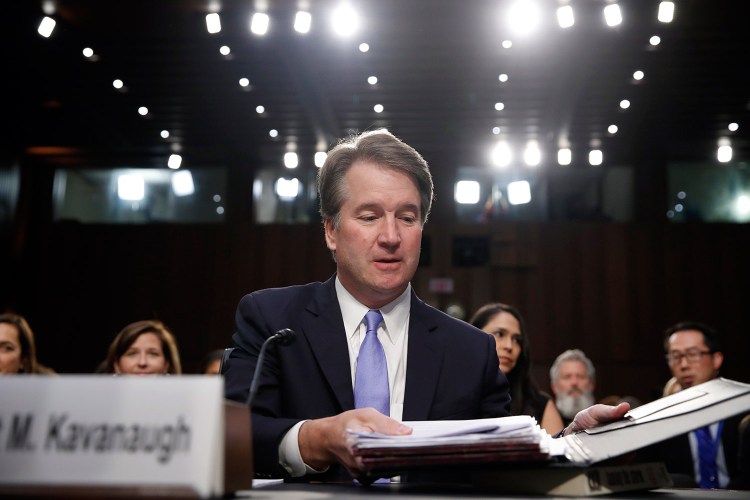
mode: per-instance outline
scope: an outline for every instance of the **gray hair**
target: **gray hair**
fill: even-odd
[[[550,369],[550,382],[554,384],[559,375],[561,364],[566,361],[579,361],[585,365],[591,383],[595,384],[595,369],[593,364],[581,349],[569,349],[560,354],[553,363]]]
[[[418,152],[385,129],[377,129],[341,140],[328,154],[324,164],[318,173],[318,191],[320,199],[320,212],[324,223],[331,219],[334,228],[338,227],[340,220],[340,209],[348,195],[344,187],[344,177],[351,166],[358,161],[372,162],[406,174],[415,182],[420,194],[420,221],[423,226],[429,215],[433,198],[433,183],[428,164]]]

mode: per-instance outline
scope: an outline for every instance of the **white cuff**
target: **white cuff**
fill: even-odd
[[[328,467],[320,471],[313,469],[303,462],[299,448],[298,438],[300,427],[309,420],[303,420],[294,425],[284,436],[279,446],[279,464],[289,473],[291,477],[301,477],[307,474],[319,474],[327,471]]]

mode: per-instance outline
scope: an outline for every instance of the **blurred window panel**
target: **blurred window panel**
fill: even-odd
[[[744,161],[726,164],[671,164],[668,169],[668,190],[666,204],[666,215],[668,220],[674,222],[719,222],[742,223],[750,222],[750,167]]]

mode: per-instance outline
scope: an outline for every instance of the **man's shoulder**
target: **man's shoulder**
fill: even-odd
[[[326,287],[329,286],[329,282],[312,282],[306,284],[269,288],[254,291],[245,295],[240,302],[240,306],[245,303],[254,302],[261,304],[274,304],[279,302],[290,303],[288,302],[308,301],[314,296]]]
[[[481,330],[463,320],[450,315],[422,301],[415,296],[415,300],[412,305],[412,314],[416,314],[419,319],[428,323],[428,327],[432,326],[453,334],[461,335],[483,333]]]

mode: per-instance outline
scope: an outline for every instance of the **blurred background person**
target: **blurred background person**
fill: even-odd
[[[36,349],[34,335],[28,323],[24,317],[13,313],[0,314],[0,375],[19,374],[55,374],[53,370],[38,363],[36,356]]]
[[[499,368],[506,376],[510,384],[511,410],[511,415],[530,415],[536,418],[542,428],[552,435],[563,429],[563,422],[550,396],[537,388],[530,375],[530,343],[524,321],[519,311],[510,305],[499,303],[490,303],[479,308],[470,319],[470,323],[494,337],[499,361]]]
[[[221,363],[224,352],[225,349],[217,349],[211,351],[205,356],[201,362],[198,373],[201,374],[220,374]]]
[[[579,349],[569,349],[560,354],[553,363],[550,369],[550,381],[552,390],[555,396],[555,404],[557,409],[562,417],[565,426],[569,425],[577,413],[595,403],[594,391],[595,387],[595,368],[590,359]]]
[[[172,333],[162,322],[154,320],[146,320],[132,323],[123,328],[114,339],[109,348],[103,372],[108,373],[134,375],[152,375],[181,374],[182,370],[177,343]]]

